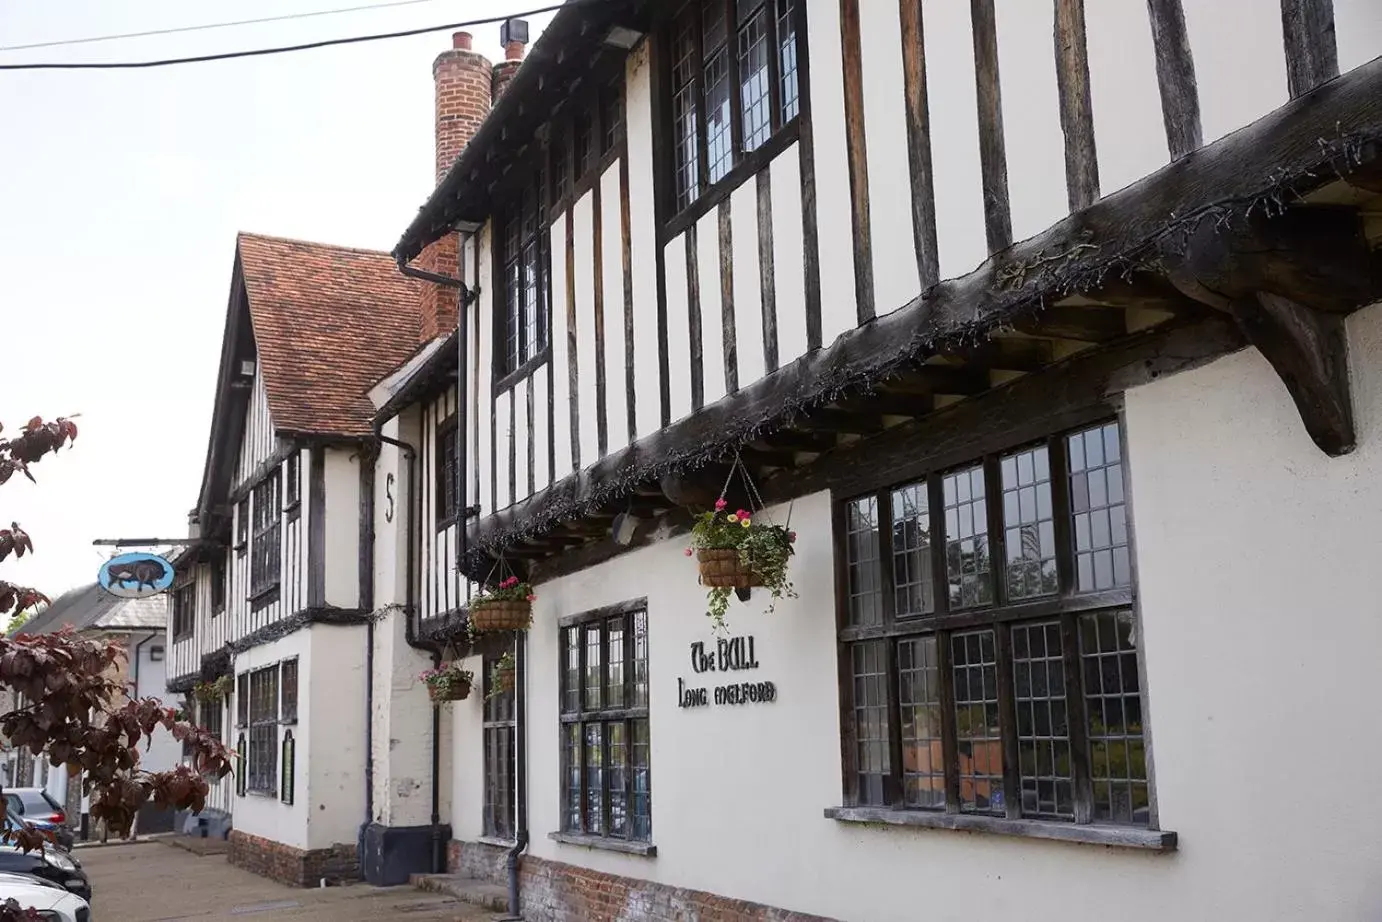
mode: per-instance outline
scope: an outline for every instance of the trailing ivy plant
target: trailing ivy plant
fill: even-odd
[[[773,612],[777,601],[784,597],[795,598],[796,593],[788,577],[788,563],[794,552],[796,533],[785,527],[756,521],[747,510],[726,511],[726,502],[723,498],[716,501],[715,509],[699,516],[692,529],[692,544],[686,551],[687,557],[702,549],[737,550],[741,567],[755,574],[755,584],[770,591],[771,599],[766,611]],[[725,615],[733,587],[714,586],[709,589],[707,613],[717,632],[726,628]]]
[[[485,700],[490,700],[501,696],[512,689],[503,687],[504,681],[502,677],[506,673],[512,675],[516,667],[515,660],[511,652],[505,652],[494,664],[490,672],[489,691]]]

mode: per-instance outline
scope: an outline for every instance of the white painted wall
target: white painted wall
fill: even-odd
[[[1382,510],[1382,304],[1357,314],[1348,322],[1360,448],[1347,458],[1329,459],[1314,447],[1278,377],[1254,349],[1132,391],[1125,406],[1156,790],[1162,828],[1179,833],[1180,849],[1168,855],[965,833],[845,825],[823,818],[822,810],[840,801],[839,735],[829,498],[824,493],[796,501],[791,523],[802,536],[792,574],[801,598],[764,615],[760,601],[730,605],[731,634],[753,634],[762,666],[752,677],[777,683],[779,699],[771,704],[679,710],[675,700],[678,677],[694,681],[687,662],[689,643],[712,638],[684,539],[669,540],[538,587],[529,681],[530,850],[539,857],[857,922],[913,922],[923,908],[929,918],[1013,917],[1033,920],[1095,918],[1116,905],[1119,919],[1372,920],[1382,913],[1382,888],[1374,871],[1382,855],[1376,834],[1382,807],[1367,796],[1382,745],[1359,729],[1378,725],[1382,707],[1367,685],[1382,632],[1372,571],[1382,546],[1376,526]],[[545,837],[558,826],[557,617],[641,596],[649,598],[654,859],[565,846]],[[456,836],[479,836],[482,781],[479,701],[452,705]]]
[[[299,718],[299,778],[308,784],[298,792],[298,802],[305,806],[307,817],[307,849],[320,849],[339,843],[355,843],[360,826],[364,820],[365,710],[365,654],[366,632],[363,627],[318,624],[303,632],[310,637],[313,670],[303,669],[300,679],[300,702],[306,702],[310,710]]]
[[[431,706],[425,685],[417,677],[432,664],[429,656],[408,646],[405,637],[405,617],[401,609],[395,609],[380,619],[375,626],[375,668],[373,676],[373,725],[372,756],[374,764],[373,822],[391,826],[421,825],[430,822],[431,748]]]
[[[127,642],[131,655],[128,674],[132,685],[133,696],[137,698],[156,697],[167,707],[176,706],[176,696],[169,695],[166,688],[167,647],[165,635],[160,632],[132,636]],[[140,767],[149,771],[162,771],[171,769],[181,761],[181,744],[164,728],[157,726],[147,747],[142,742],[139,748]],[[160,652],[160,659],[154,659],[155,648]],[[65,801],[65,790],[58,800]],[[140,640],[147,639],[141,646]]]
[[[326,449],[324,474],[325,484],[325,601],[327,605],[351,609],[359,607],[360,457],[357,451],[350,449]]]

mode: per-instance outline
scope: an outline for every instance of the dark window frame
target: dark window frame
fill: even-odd
[[[235,727],[239,729],[247,727],[249,722],[249,672],[244,672],[237,677],[236,688],[236,722]]]
[[[301,451],[293,451],[284,462],[283,509],[288,515],[289,521],[299,519],[301,512]]]
[[[1127,451],[1121,424],[1105,415],[1038,440],[992,448],[967,461],[908,471],[908,479],[835,501],[837,613],[841,699],[844,806],[909,813],[975,814],[1016,827],[1033,820],[1065,825],[1157,830],[1155,784],[1150,762],[1151,736],[1145,724],[1147,689],[1139,645],[1124,646],[1123,630],[1140,635],[1127,486]],[[1050,522],[1053,533],[1056,590],[1032,593],[1032,582],[1012,582],[1007,552],[1010,514],[1022,520],[1026,506],[1004,503],[1019,475],[1006,461],[1045,448]],[[979,465],[982,474],[991,594],[988,604],[952,605],[946,513],[959,494],[946,495],[946,478]],[[1079,491],[1088,490],[1095,470],[1106,471],[1105,490],[1117,486],[1125,538],[1126,584],[1105,588],[1081,588],[1075,519],[1094,507]],[[921,484],[930,521],[918,528],[930,566],[930,610],[919,611],[906,590],[924,580],[897,584],[898,564],[913,546],[906,519],[890,508],[896,496]],[[1050,779],[1019,753],[1036,751],[1054,737],[1049,764],[1057,764],[1062,744],[1068,769],[1051,773],[1069,790],[1065,809],[1056,795],[1053,809],[1024,809],[1024,793]],[[1090,748],[1089,702],[1117,697],[1119,713],[1135,699],[1139,713],[1137,732],[1105,733],[1099,756]],[[1104,626],[1112,631],[1119,668],[1131,658],[1138,683],[1132,692],[1119,672],[1119,691],[1109,696],[1091,687],[1089,668],[1107,668]],[[1129,784],[1127,817],[1114,816],[1111,750],[1122,744],[1126,774],[1132,775],[1134,742],[1141,746],[1142,776]],[[1106,446],[1110,426],[1118,457],[1103,467],[1069,459],[1074,437],[1097,431]],[[992,680],[982,669],[984,691],[977,700],[968,681],[957,707],[957,667],[969,678],[975,671],[956,661],[958,637],[967,657],[977,636],[980,656],[992,660]],[[959,707],[972,716],[980,698],[996,709],[997,734],[967,734],[958,725]],[[1014,529],[1023,547],[1019,575],[1050,558],[1027,524]],[[1059,701],[1066,734],[1036,735],[1037,707]],[[1061,691],[1038,696],[1031,678],[1039,661],[1047,679],[1059,671]],[[874,528],[855,529],[851,511],[861,502],[875,509]],[[999,772],[974,773],[979,746],[998,758]],[[1058,650],[1038,656],[1030,638],[1037,627]],[[882,771],[860,771],[861,749],[868,749]],[[967,747],[972,773],[961,778],[961,745]],[[1145,786],[1145,804],[1137,809],[1133,786]],[[981,808],[977,791],[989,784],[989,803]],[[917,652],[930,648],[930,661],[918,665]],[[1094,763],[1102,758],[1106,775],[1096,778]],[[1032,707],[1019,720],[1018,707]],[[909,729],[911,748],[903,760]],[[938,783],[944,800],[935,803]]]
[[[275,664],[248,671],[249,683],[247,778],[246,789],[249,793],[278,796],[278,785],[279,667]]]
[[[435,433],[435,461],[436,529],[442,530],[456,523],[460,511],[459,463],[461,448],[458,443],[459,427],[458,417],[454,414],[437,425]]]
[[[644,598],[564,618],[559,623],[558,647],[560,750],[560,835],[625,845],[630,850],[652,854],[651,732],[648,703],[650,672],[648,653],[648,607]],[[615,763],[610,754],[622,748],[623,784],[617,789],[611,782]],[[592,819],[591,765],[600,770],[597,803],[599,815]],[[599,637],[600,662],[592,665],[589,639]],[[612,679],[613,649],[621,655],[618,681]],[[621,635],[617,643],[611,643],[611,629],[617,622]],[[598,752],[591,754],[591,740],[598,740]],[[622,737],[622,745],[614,744],[614,736]],[[622,810],[614,806],[618,797]]]
[[[196,597],[195,579],[187,579],[173,589],[172,596],[172,613],[173,643],[193,637],[195,627]]]
[[[250,599],[255,610],[275,601],[281,580],[282,558],[282,543],[281,470],[276,470],[254,488],[252,495],[254,520],[251,547]]]
[[[234,549],[239,557],[243,557],[248,552],[250,531],[250,498],[247,496],[240,499],[236,506],[236,542]]]
[[[225,612],[228,594],[227,579],[229,568],[223,551],[218,550],[213,552],[214,556],[210,564],[210,579],[211,617],[216,617]]]
[[[805,0],[688,0],[665,25],[659,41],[665,52],[660,76],[662,87],[656,102],[664,114],[658,127],[668,153],[661,183],[665,218],[660,240],[670,239],[706,212],[800,136],[803,116],[810,110],[806,62],[807,21]],[[758,45],[744,46],[752,30],[760,24],[767,65],[767,96],[758,91],[746,105],[741,59]],[[717,72],[716,86],[723,80],[730,123],[718,130],[716,151],[711,151],[711,107],[706,90],[707,69]],[[767,122],[754,126],[750,117],[751,147],[745,143],[745,116],[766,102]],[[707,50],[707,11],[717,7],[722,13]],[[791,27],[791,44],[784,49],[782,39]],[[683,148],[690,153],[684,160],[677,158]],[[793,95],[786,93],[784,72]]]
[[[224,735],[225,697],[218,697],[213,701],[199,700],[197,706],[200,726],[211,734],[219,741],[224,742]]]
[[[278,667],[280,671],[279,684],[279,721],[285,724],[296,724],[298,720],[299,698],[299,661],[296,656],[281,661]]]
[[[487,654],[482,658],[483,718],[482,722],[484,771],[483,834],[489,838],[513,841],[516,828],[516,781],[515,768],[517,721],[516,703],[514,689],[495,695],[491,680],[492,671],[498,660],[499,655]]]
[[[493,244],[497,277],[494,294],[495,357],[494,370],[497,395],[525,378],[550,359],[552,301],[550,223],[548,216],[545,172],[539,160],[529,182],[513,191],[495,214]]]

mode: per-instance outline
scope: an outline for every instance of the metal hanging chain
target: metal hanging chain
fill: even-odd
[[[762,512],[766,515],[766,506],[746,466],[736,449],[734,460],[720,495],[721,501],[725,498],[737,470],[745,484],[751,511],[755,513]],[[771,525],[771,517],[769,516],[769,522]]]

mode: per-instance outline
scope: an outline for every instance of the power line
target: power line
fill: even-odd
[[[115,34],[5,46],[0,46],[0,52],[69,46],[128,39],[186,33],[310,18],[436,2],[436,0],[395,0],[395,2],[380,3],[243,20]]]
[[[392,32],[323,40],[293,45],[193,56],[133,62],[51,62],[16,64],[0,64],[0,71],[39,70],[91,70],[140,69],[272,55],[328,47],[406,37],[502,22],[508,19],[533,16],[556,11],[564,7],[590,5],[604,0],[567,0],[563,3],[556,3],[533,9],[466,21]]]

